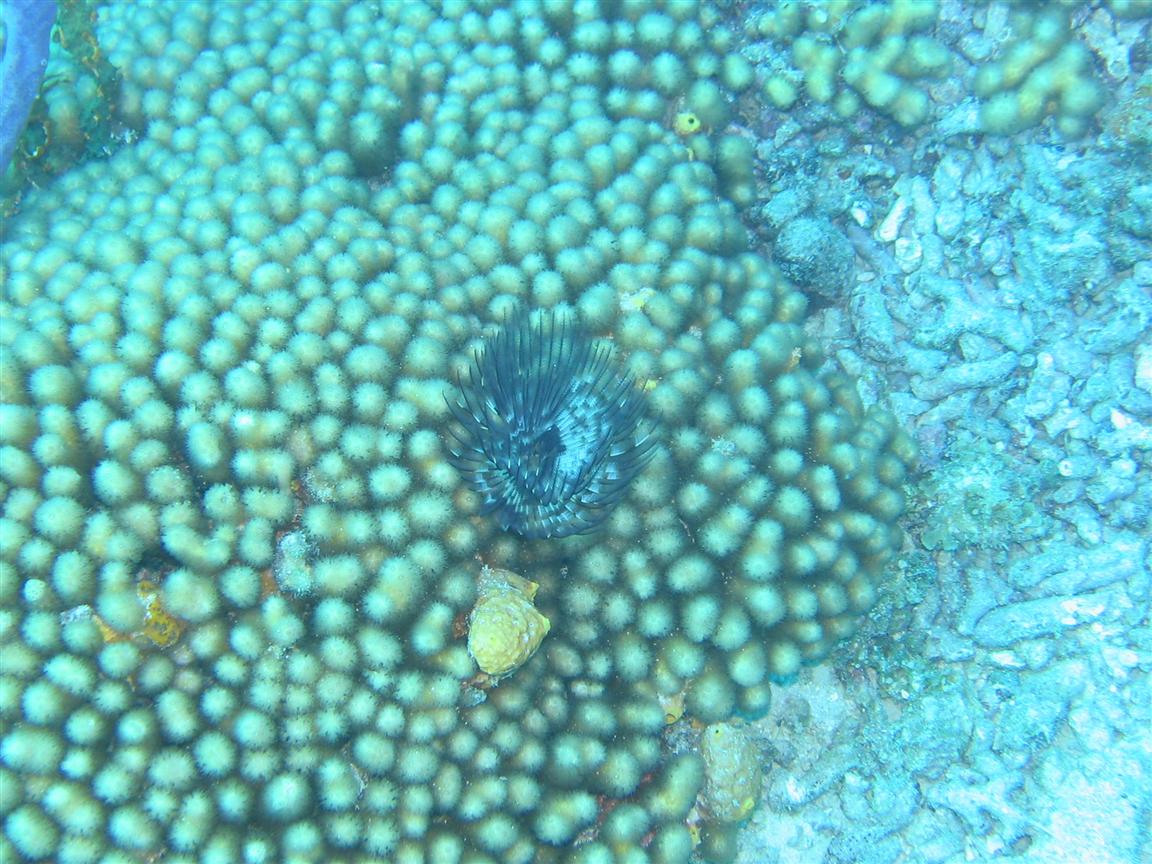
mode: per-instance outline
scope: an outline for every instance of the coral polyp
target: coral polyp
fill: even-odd
[[[560,537],[592,531],[604,520],[651,457],[655,441],[642,394],[606,345],[590,340],[571,317],[553,314],[533,322],[527,314],[519,313],[483,342],[459,387],[459,399],[448,404],[458,424],[451,430],[453,463],[483,500],[483,511],[495,514],[501,526],[528,538]]]

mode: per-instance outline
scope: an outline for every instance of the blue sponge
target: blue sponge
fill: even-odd
[[[0,175],[6,172],[26,123],[32,105],[38,93],[47,63],[50,44],[50,31],[55,21],[57,4],[54,0],[6,0],[0,4],[0,17],[7,35],[0,58]]]

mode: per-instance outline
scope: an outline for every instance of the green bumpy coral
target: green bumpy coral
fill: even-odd
[[[931,104],[925,85],[949,73],[953,59],[947,48],[929,34],[937,20],[938,6],[935,0],[892,0],[878,3],[862,2],[829,3],[818,0],[793,0],[777,4],[757,17],[750,27],[753,34],[787,45],[788,63],[770,72],[763,81],[763,94],[769,102],[782,109],[790,108],[802,95],[816,103],[829,105],[840,117],[852,117],[865,105],[909,128],[929,119]]]
[[[901,488],[914,448],[885,412],[863,408],[851,381],[821,371],[821,354],[802,334],[805,300],[750,248],[733,199],[748,199],[751,149],[726,123],[729,89],[747,83],[746,65],[730,58],[733,37],[708,5],[514,2],[109,5],[99,38],[123,75],[122,115],[147,133],[103,163],[88,164],[29,196],[1,247],[0,526],[0,858],[60,862],[413,862],[687,861],[694,842],[685,821],[706,781],[700,756],[664,752],[665,700],[682,700],[689,716],[708,724],[768,710],[769,684],[824,656],[872,605],[877,580],[900,539]],[[592,336],[612,340],[662,424],[660,450],[598,534],[530,542],[499,531],[447,460],[447,395],[486,330],[520,307],[572,309]],[[539,583],[535,605],[552,626],[537,651],[493,688],[479,676],[465,634],[484,564]],[[705,121],[689,143],[672,126],[686,106]]]
[[[786,111],[803,99],[828,107],[842,118],[853,118],[865,107],[911,129],[933,119],[930,85],[963,68],[954,49],[936,36],[941,7],[937,0],[845,0],[786,0],[750,17],[747,29],[749,37],[767,39],[776,49],[766,60],[760,88],[767,102]],[[1050,116],[1064,138],[1082,137],[1104,102],[1104,89],[1094,73],[1092,56],[1070,22],[1078,3],[1045,4],[975,5],[963,13],[973,15],[980,38],[962,51],[971,63],[970,91],[979,101],[979,130],[1006,136],[1036,126]],[[1110,4],[1116,17],[1139,17],[1149,14],[1149,6],[1142,1]],[[973,45],[987,43],[972,53]]]
[[[1085,45],[1074,39],[1067,10],[1054,6],[1035,10],[1019,10],[1011,21],[1014,37],[1005,47],[1000,57],[980,67],[973,82],[974,93],[982,100],[980,119],[985,131],[1000,134],[1012,134],[1036,125],[1048,116],[1054,117],[1057,127],[1064,136],[1074,138],[1085,134],[1091,119],[1104,104],[1104,89],[1093,74],[1093,57]]]

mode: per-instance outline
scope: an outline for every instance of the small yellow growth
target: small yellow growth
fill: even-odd
[[[469,618],[468,651],[485,673],[495,676],[508,674],[526,662],[536,651],[550,628],[550,621],[535,608],[532,601],[538,588],[537,584],[509,571],[484,567],[479,584],[479,596]]]
[[[676,134],[682,137],[686,137],[694,134],[700,131],[702,124],[700,119],[695,113],[689,112],[681,112],[675,115],[673,122],[673,129]]]
[[[137,595],[145,607],[145,625],[139,633],[161,648],[169,647],[179,639],[183,629],[183,623],[164,608],[160,599],[158,586],[148,580],[141,580],[137,586]]]
[[[698,812],[695,807],[692,813],[697,813],[697,817],[688,823],[688,828],[691,840],[693,850],[700,845],[702,839],[701,832],[701,825],[699,819]]]
[[[619,305],[621,312],[626,313],[642,311],[649,300],[655,295],[655,291],[650,287],[643,287],[636,290],[627,292],[621,295],[619,301]]]
[[[685,709],[685,695],[683,690],[679,692],[671,695],[665,695],[661,694],[658,698],[665,713],[665,720],[666,724],[671,725],[675,723],[683,716]]]
[[[111,643],[125,640],[130,637],[115,630],[105,623],[99,615],[93,612],[91,617],[96,623],[98,628],[105,643]]]
[[[144,625],[141,629],[130,633],[121,632],[111,627],[96,612],[90,612],[106,644],[144,637],[160,648],[171,647],[180,637],[184,628],[184,623],[165,609],[162,604],[158,586],[148,578],[142,578],[137,584],[136,593],[145,610]]]

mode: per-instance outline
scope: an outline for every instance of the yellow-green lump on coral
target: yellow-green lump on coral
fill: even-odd
[[[476,603],[469,616],[468,651],[482,671],[493,676],[505,675],[519,667],[533,655],[550,629],[550,622],[532,604],[538,585],[508,571],[486,568],[482,571]]]
[[[731,122],[749,72],[715,6],[688,2],[204,2],[104,3],[95,35],[122,77],[119,114],[132,132],[117,150],[28,193],[0,243],[0,860],[46,861],[284,862],[417,861],[524,864],[578,859],[686,864],[693,848],[687,820],[706,778],[698,754],[668,752],[664,703],[702,725],[764,716],[772,684],[825,657],[871,607],[885,566],[901,541],[902,486],[915,449],[887,412],[863,404],[852,380],[825,372],[820,348],[804,333],[806,299],[752,248],[739,208],[754,194],[753,145]],[[449,401],[484,339],[519,309],[575,322],[591,343],[612,346],[612,380],[634,380],[657,435],[621,485],[610,470],[589,473],[590,505],[611,501],[585,531],[521,535],[501,525],[452,461]],[[491,612],[510,599],[475,580],[479,561],[540,585],[533,602],[521,593],[515,645],[482,639]],[[596,456],[643,444],[629,434],[604,438]],[[687,111],[701,122],[688,139],[674,118]],[[477,675],[477,658],[500,682]]]
[[[736,723],[727,722],[711,724],[700,732],[700,751],[705,763],[705,782],[699,801],[708,818],[724,822],[738,822],[748,817],[758,802],[761,791],[763,757],[744,728]]]

